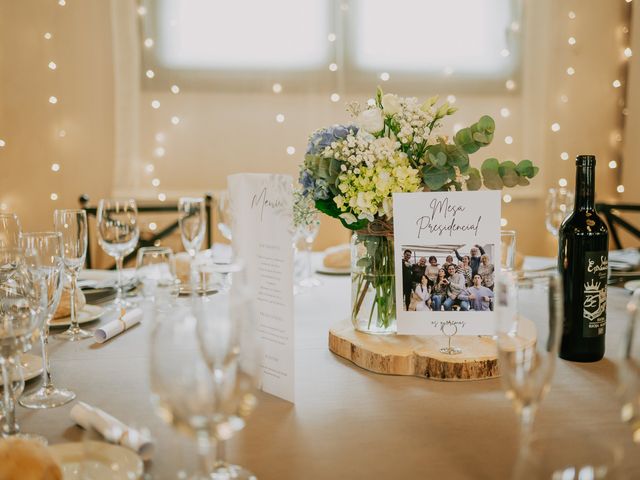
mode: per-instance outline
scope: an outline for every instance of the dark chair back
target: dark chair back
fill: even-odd
[[[135,250],[125,257],[125,263],[137,255],[137,250],[142,247],[153,246],[157,241],[167,237],[177,230],[179,230],[179,221],[177,220],[156,233],[152,233],[149,238],[140,238]],[[164,203],[153,205],[138,204],[138,213],[157,213],[178,212],[178,203]],[[212,233],[211,226],[213,198],[211,194],[205,194],[206,228],[206,240],[207,248],[212,247]],[[80,207],[86,211],[88,219],[92,216],[95,220],[97,216],[97,207],[89,207],[89,195],[84,194],[79,197]],[[91,243],[91,228],[88,228],[88,234],[89,238],[86,259],[86,268],[92,268]],[[116,269],[115,262],[109,269]]]
[[[627,231],[640,240],[640,230],[626,220],[620,217],[620,212],[625,212],[640,213],[640,205],[632,204],[615,204],[597,203],[596,207],[599,213],[603,214],[607,223],[612,238],[617,249],[621,249],[623,248],[619,237],[618,226]]]

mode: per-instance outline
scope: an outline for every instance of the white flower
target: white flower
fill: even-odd
[[[356,124],[362,129],[373,134],[380,132],[384,127],[384,123],[381,111],[377,108],[373,108],[362,111],[357,117]]]
[[[401,111],[401,105],[400,100],[398,96],[394,94],[385,94],[382,98],[382,104],[383,110],[386,115],[393,115]]]
[[[343,219],[347,224],[351,224],[357,222],[357,218],[352,213],[346,212],[339,215],[339,217]]]

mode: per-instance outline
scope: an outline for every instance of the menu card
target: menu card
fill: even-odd
[[[496,303],[494,284],[500,268],[500,191],[467,192],[423,192],[394,194],[393,203],[396,288],[396,309],[399,334],[424,335],[490,335],[494,333],[495,322],[494,307]]]
[[[289,175],[267,174],[236,174],[228,177],[228,188],[231,208],[233,213],[232,244],[235,257],[242,260],[246,267],[250,286],[255,293],[257,314],[256,325],[262,348],[262,387],[264,391],[289,401],[294,402],[294,318],[293,307],[292,188],[293,180]]]

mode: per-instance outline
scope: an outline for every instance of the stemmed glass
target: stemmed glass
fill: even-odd
[[[38,258],[29,250],[0,249],[0,265],[14,264],[10,277],[0,285],[0,366],[3,383],[3,420],[1,435],[5,437],[18,436],[39,440],[46,444],[46,439],[36,435],[22,435],[15,419],[15,398],[24,385],[21,373],[15,371],[19,368],[21,353],[29,349],[35,333],[41,328],[47,309],[47,287],[38,265]],[[17,391],[12,387],[18,387]]]
[[[195,271],[195,265],[196,257],[201,247],[204,238],[206,227],[205,200],[201,197],[181,197],[178,204],[179,222],[182,242],[185,249],[190,257],[190,270],[192,276]],[[202,278],[198,286],[199,289],[205,290],[205,279]]]
[[[299,285],[303,287],[315,287],[320,285],[323,283],[314,275],[314,271],[312,265],[312,246],[319,232],[320,226],[319,214],[313,214],[308,222],[298,226],[295,232],[294,237],[296,245],[302,242],[304,246],[305,266],[305,272],[302,279],[299,281]]]
[[[143,296],[147,298],[153,298],[159,289],[169,289],[177,294],[175,257],[171,248],[165,247],[143,247],[138,250],[136,265],[136,277],[142,284]]]
[[[635,443],[640,444],[640,289],[636,289],[627,306],[628,321],[623,334],[618,363],[618,395],[622,402],[621,419],[632,428],[632,438]]]
[[[21,234],[21,226],[17,215],[12,213],[0,213],[0,248],[5,249],[15,249],[19,248],[19,241]]]
[[[197,296],[160,307],[156,307],[154,327],[151,336],[151,358],[150,365],[152,401],[159,416],[180,431],[195,438],[198,445],[199,469],[192,479],[250,479],[255,477],[240,467],[228,465],[222,458],[222,443],[244,426],[245,420],[256,405],[255,391],[259,368],[259,351],[255,346],[252,303],[251,297],[239,294],[237,290],[242,283],[236,277],[230,287],[211,296]],[[214,459],[211,454],[212,449],[216,452]]]
[[[560,227],[564,219],[572,212],[574,204],[574,193],[564,188],[550,188],[546,200],[546,227],[549,232],[557,238],[558,236]]]
[[[138,210],[134,199],[101,199],[98,206],[97,217],[98,240],[100,245],[106,253],[115,258],[117,273],[117,295],[114,302],[117,309],[125,308],[132,305],[125,300],[123,290],[123,277],[122,273],[124,257],[134,251],[139,239]]]
[[[22,235],[22,245],[25,250],[30,250],[38,258],[39,272],[43,277],[47,287],[47,292],[45,317],[40,334],[43,366],[43,384],[38,390],[21,398],[19,403],[24,407],[38,409],[51,408],[63,405],[73,400],[77,396],[72,391],[54,386],[51,376],[48,353],[49,323],[54,315],[60,300],[63,284],[62,234],[58,232],[43,232],[39,233],[27,233]]]
[[[549,389],[558,352],[562,326],[563,310],[561,278],[557,272],[547,272],[520,279],[515,272],[502,270],[499,275],[496,286],[497,344],[500,370],[507,396],[513,403],[520,420],[520,432],[521,448],[526,449],[529,441],[535,414],[539,404]]]
[[[77,341],[92,337],[91,333],[85,331],[79,327],[77,307],[77,277],[84,264],[87,250],[88,237],[87,232],[87,219],[86,212],[81,209],[67,209],[63,210],[55,210],[54,215],[55,230],[62,234],[62,259],[65,272],[71,279],[70,298],[70,313],[71,323],[69,329],[55,336],[70,341]]]
[[[232,240],[232,213],[228,191],[222,191],[217,194],[216,204],[217,220],[218,218],[217,226],[223,237],[230,241]]]

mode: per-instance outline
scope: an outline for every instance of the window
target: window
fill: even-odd
[[[353,13],[349,18],[349,25],[353,30],[354,50],[351,55],[357,67],[368,70],[385,71],[391,70],[430,73],[441,73],[446,70],[452,73],[487,75],[507,70],[511,64],[507,33],[511,25],[510,0],[393,0],[356,0]]]
[[[172,69],[221,70],[249,70],[280,69],[305,70],[324,67],[329,59],[327,36],[330,9],[326,0],[163,0],[159,6],[157,30],[159,34],[159,60],[165,66]]]

